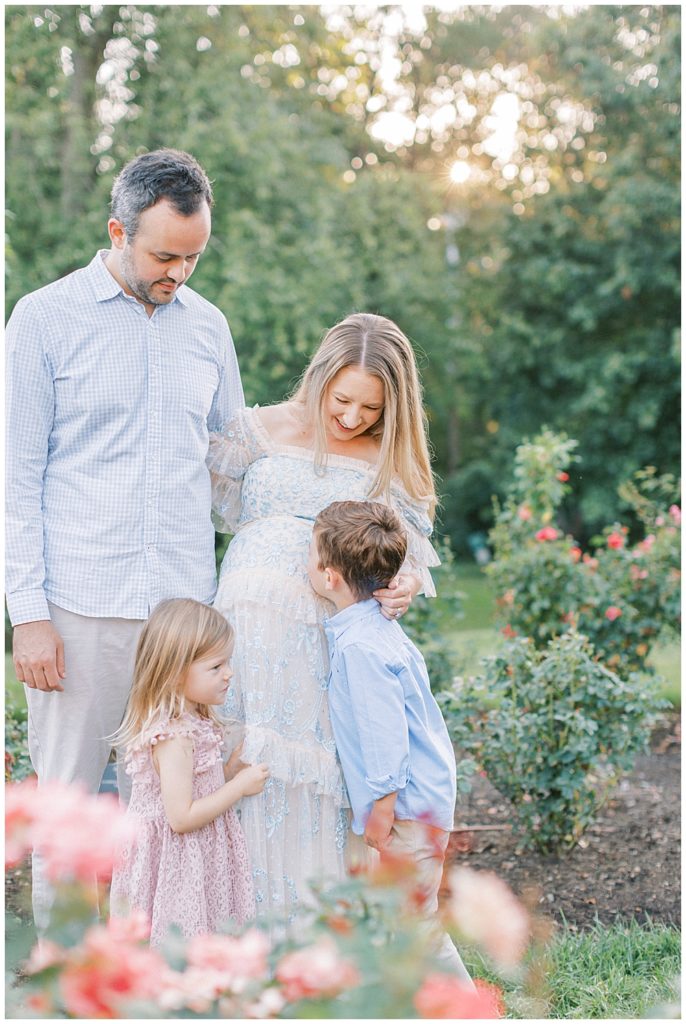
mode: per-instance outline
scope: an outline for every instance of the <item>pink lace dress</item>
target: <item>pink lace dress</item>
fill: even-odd
[[[185,937],[217,931],[232,919],[240,925],[255,916],[255,906],[250,864],[244,836],[235,810],[231,808],[198,830],[183,834],[175,833],[168,823],[163,809],[159,777],[153,763],[152,750],[156,742],[178,736],[187,736],[193,741],[193,800],[208,795],[224,784],[221,730],[213,722],[186,713],[179,719],[161,721],[140,736],[127,752],[126,771],[132,778],[132,794],[127,813],[136,819],[138,826],[137,840],[126,849],[121,864],[114,872],[110,898],[112,916],[124,916],[132,907],[146,911],[151,921],[151,945],[159,945],[172,925],[177,926]]]

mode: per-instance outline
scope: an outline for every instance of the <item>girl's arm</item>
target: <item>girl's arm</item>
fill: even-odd
[[[233,779],[218,788],[214,793],[196,800],[192,799],[193,773],[193,743],[187,737],[173,737],[156,744],[153,753],[153,759],[159,772],[163,807],[169,824],[173,831],[182,834],[197,830],[214,820],[244,796],[257,794],[263,790],[269,774],[267,764],[251,765],[239,771]]]

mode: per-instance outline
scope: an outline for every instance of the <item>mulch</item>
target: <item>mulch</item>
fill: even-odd
[[[520,897],[534,888],[534,900],[543,914],[580,932],[599,922],[605,925],[628,920],[680,925],[680,722],[677,714],[667,715],[653,734],[650,752],[638,757],[633,772],[620,780],[596,819],[573,851],[546,855],[524,847],[510,804],[484,777],[478,776],[470,795],[457,807],[456,823],[480,827],[472,832],[457,832],[452,835],[448,855],[448,862],[498,873]]]

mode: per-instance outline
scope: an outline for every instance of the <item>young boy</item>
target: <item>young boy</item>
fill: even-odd
[[[402,566],[406,551],[406,538],[395,511],[377,502],[342,501],[332,503],[318,515],[314,527],[307,572],[314,590],[334,604],[338,612],[325,623],[331,662],[328,696],[332,726],[352,808],[352,830],[371,848],[370,861],[387,852],[413,858],[425,894],[424,909],[428,916],[436,911],[444,858],[453,821],[456,792],[456,768],[453,748],[439,708],[432,696],[424,660],[397,622],[385,619],[372,591],[386,587]],[[471,986],[471,980],[449,935],[442,934],[437,954],[442,964]]]

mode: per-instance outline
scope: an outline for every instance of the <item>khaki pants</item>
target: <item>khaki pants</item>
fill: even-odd
[[[440,968],[447,973],[455,974],[466,984],[473,988],[473,983],[456,948],[449,935],[439,927],[435,916],[438,909],[438,893],[442,878],[445,855],[450,833],[427,825],[421,822],[395,819],[389,843],[385,850],[397,857],[404,857],[414,861],[417,871],[417,881],[425,894],[423,910],[426,920],[427,939],[433,947]],[[348,837],[347,856],[348,868],[359,867],[372,869],[382,861],[384,855],[366,845],[362,836],[358,836],[351,832]]]
[[[49,603],[51,622],[64,641],[65,667],[64,692],[44,692],[27,687],[29,754],[40,785],[52,780],[83,783],[90,793],[97,793],[112,749],[110,736],[120,726],[131,685],[136,646],[144,621],[115,618],[94,618],[78,615]],[[34,852],[32,861],[34,918],[39,931],[47,928],[54,895],[44,873],[40,855]],[[122,765],[117,765],[120,799],[127,800],[130,793],[130,784]]]

